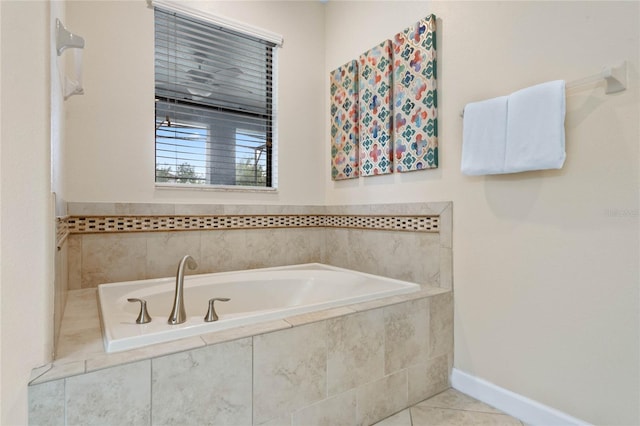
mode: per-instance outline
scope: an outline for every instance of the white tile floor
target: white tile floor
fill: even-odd
[[[468,425],[507,426],[515,425],[522,426],[522,422],[492,407],[453,389],[449,389],[431,398],[421,402],[394,415],[376,424],[375,426],[462,426]]]

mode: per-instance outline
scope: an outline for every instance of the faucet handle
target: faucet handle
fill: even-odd
[[[214,303],[216,301],[226,302],[231,300],[228,298],[212,298],[208,301],[209,305],[207,313],[204,318],[205,323],[206,322],[210,322],[217,321],[219,318],[215,310]]]
[[[145,324],[151,322],[152,320],[147,310],[147,304],[146,300],[137,298],[128,298],[126,301],[135,303],[136,302],[140,302],[140,312],[136,320],[137,325],[138,324]]]

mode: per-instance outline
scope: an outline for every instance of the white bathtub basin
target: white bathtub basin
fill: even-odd
[[[185,323],[177,325],[166,324],[172,307],[175,284],[175,277],[105,284],[98,286],[98,293],[105,352],[115,352],[196,335],[269,320],[280,319],[293,315],[420,290],[420,285],[320,264],[300,265],[231,272],[195,275],[184,277],[184,299],[188,319]],[[128,303],[127,298],[145,298],[152,321],[146,324],[135,324],[139,309],[139,303]],[[215,322],[204,322],[209,299],[215,297],[230,298],[230,302],[216,302],[216,310],[220,319]]]

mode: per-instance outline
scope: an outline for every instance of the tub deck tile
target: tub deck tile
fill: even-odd
[[[49,368],[31,380],[29,384],[32,385],[39,384],[56,380],[85,373],[85,361],[73,361],[71,362],[55,362],[48,365]]]
[[[319,321],[342,316],[350,314],[357,312],[349,307],[338,307],[293,316],[284,318],[286,319],[284,320],[293,326],[298,326]]]
[[[283,320],[275,320],[267,322],[243,326],[231,329],[204,334],[200,336],[207,345],[211,345],[252,336],[278,331],[292,327],[292,325]]]
[[[392,296],[354,304],[347,306],[357,312],[359,312],[384,307],[404,302],[428,297],[449,292],[452,290],[441,288],[427,286],[429,287],[424,287],[420,290],[415,292]]]
[[[86,360],[86,371],[89,372],[136,361],[177,353],[205,346],[205,342],[200,337],[196,336],[148,346],[140,348],[114,353],[103,353]]]

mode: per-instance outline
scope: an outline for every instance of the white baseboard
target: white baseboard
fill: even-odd
[[[573,425],[588,426],[588,423],[518,394],[454,368],[451,377],[451,383],[453,388],[500,410],[520,420],[529,425],[542,425],[546,426],[557,425]]]

